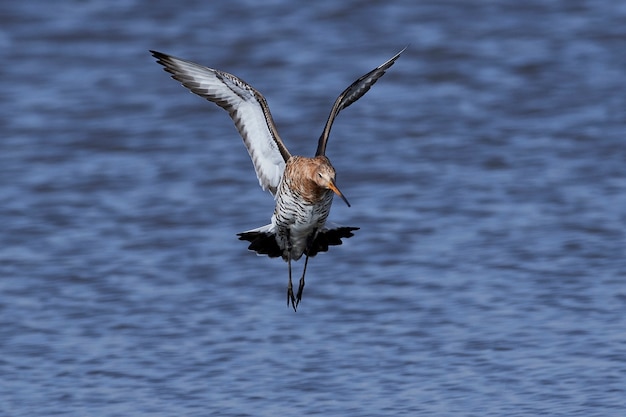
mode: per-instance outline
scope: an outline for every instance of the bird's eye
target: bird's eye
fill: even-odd
[[[321,172],[318,172],[318,176],[321,178],[323,178],[323,176]]]

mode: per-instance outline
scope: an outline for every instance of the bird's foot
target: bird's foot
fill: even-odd
[[[300,279],[298,291],[296,297],[296,301],[295,306],[296,308],[299,304],[302,298],[303,289],[305,284],[304,280],[304,276]]]
[[[299,302],[294,295],[293,290],[291,285],[289,285],[287,291],[287,302],[288,308],[291,304],[294,310],[294,312],[297,311],[297,306]]]

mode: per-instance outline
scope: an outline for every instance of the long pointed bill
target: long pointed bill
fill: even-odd
[[[334,183],[335,182],[331,180],[329,183],[329,188],[336,194],[341,197],[348,207],[352,207],[351,206],[347,199],[337,187]]]

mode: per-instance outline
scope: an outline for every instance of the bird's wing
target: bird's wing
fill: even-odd
[[[195,63],[177,58],[155,51],[149,51],[172,77],[192,92],[216,104],[228,112],[241,136],[251,158],[261,187],[275,194],[290,154],[278,134],[265,98],[255,89],[239,78],[231,74],[199,65]]]
[[[408,46],[407,46],[387,61],[358,79],[342,92],[336,100],[333,106],[323,131],[319,139],[316,156],[325,155],[326,146],[333,122],[340,111],[353,103],[363,96],[379,78],[383,76],[386,70],[391,67]]]

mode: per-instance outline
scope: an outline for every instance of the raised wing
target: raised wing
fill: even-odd
[[[228,112],[241,136],[251,158],[261,187],[275,194],[284,170],[286,162],[291,156],[278,134],[265,98],[255,89],[234,75],[199,65],[190,61],[180,59],[155,51],[149,51],[172,77],[192,92],[216,104]]]
[[[407,49],[408,45],[387,61],[373,70],[364,75],[358,79],[339,95],[334,104],[322,133],[319,139],[316,156],[325,155],[326,146],[333,122],[340,111],[353,103],[363,96],[379,78],[383,76],[386,70],[391,67],[402,53]]]

